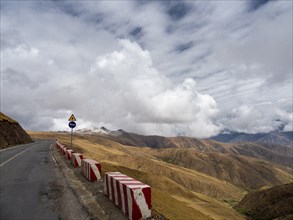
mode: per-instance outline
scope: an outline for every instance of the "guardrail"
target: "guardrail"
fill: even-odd
[[[105,175],[104,184],[105,194],[116,206],[120,208],[125,215],[131,220],[137,220],[149,218],[152,216],[151,211],[151,187],[141,182],[123,174],[119,172],[106,172]],[[97,181],[101,180],[101,170],[102,168],[99,162],[92,159],[88,159],[84,158],[82,154],[74,152],[74,150],[68,148],[64,145],[57,141],[55,145],[59,152],[65,156],[69,160],[71,160],[71,164],[76,168],[81,167],[81,171],[84,177],[90,181]]]

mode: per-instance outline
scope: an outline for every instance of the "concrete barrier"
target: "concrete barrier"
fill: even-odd
[[[58,151],[61,151],[62,145],[60,142],[56,141],[55,145]]]
[[[105,194],[114,204],[120,208],[127,217],[131,220],[137,220],[149,218],[151,217],[151,188],[150,186],[118,172],[109,172],[105,174]],[[82,154],[78,153],[74,153],[74,151],[68,148],[64,145],[57,141],[55,145],[60,152],[69,160],[70,160],[74,167],[82,167],[82,174],[90,181],[95,181],[101,179],[101,164],[95,160],[89,159],[84,159]]]
[[[89,181],[93,181],[100,180],[101,178],[101,164],[98,162],[94,160],[90,159],[82,159],[81,162],[82,173]]]
[[[80,167],[81,165],[81,160],[84,159],[82,154],[78,153],[72,153],[71,162],[74,167]]]
[[[58,151],[62,154],[63,153],[63,149],[65,146],[64,145],[60,145],[60,147]]]
[[[67,155],[66,154],[67,147],[65,146],[63,146],[61,150],[61,152],[63,155]]]
[[[151,187],[143,183],[125,175],[118,172],[110,172],[105,174],[105,193],[108,198],[117,206],[121,209],[126,216],[131,220],[135,220],[144,219],[151,217]]]
[[[66,156],[65,154],[66,159],[71,160],[72,154],[73,152],[74,154],[74,150],[70,149],[66,149]]]

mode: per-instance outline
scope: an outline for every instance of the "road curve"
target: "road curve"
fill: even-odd
[[[54,161],[50,152],[50,147],[53,141],[49,140],[39,140],[30,144],[21,145],[16,147],[6,149],[0,151],[0,175],[1,179],[0,196],[0,219],[11,220],[25,219],[32,220],[37,220],[46,219],[50,220],[65,219],[87,219],[87,215],[72,192],[69,188],[64,178]]]

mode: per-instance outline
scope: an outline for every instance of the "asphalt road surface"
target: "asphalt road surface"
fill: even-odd
[[[22,145],[6,149],[0,151],[0,176],[1,180],[0,197],[0,220],[16,220],[20,219],[27,220],[39,220],[46,219],[50,220],[61,219],[89,219],[88,215],[78,201],[74,194],[70,189],[64,177],[56,165],[52,157],[50,148],[54,141],[48,140],[41,140],[28,144]]]

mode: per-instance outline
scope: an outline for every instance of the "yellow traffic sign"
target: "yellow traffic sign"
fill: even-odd
[[[76,119],[74,115],[72,114],[69,119],[69,121],[76,121]]]

